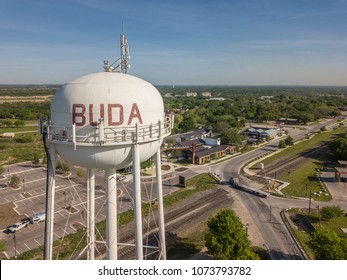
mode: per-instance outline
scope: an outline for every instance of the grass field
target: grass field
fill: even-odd
[[[324,132],[318,133],[313,137],[309,139],[301,141],[293,146],[288,147],[280,152],[280,153],[275,154],[272,156],[263,160],[262,162],[263,162],[265,166],[269,165],[273,162],[282,158],[293,156],[309,150],[320,145],[325,142],[328,142],[339,136],[347,133],[347,128],[345,127],[340,127],[333,130]]]
[[[310,214],[301,212],[297,209],[292,209],[291,212],[299,213],[308,217],[308,218],[315,227],[317,227],[321,226],[332,230],[340,237],[346,237],[346,233],[345,235],[341,230],[341,228],[347,228],[347,216],[337,217],[339,218],[334,218],[328,221],[326,221],[322,220],[319,214],[319,213]],[[309,233],[302,231],[298,229],[293,229],[293,232],[296,238],[304,249],[310,258],[310,259],[314,259],[314,254],[312,250],[309,245]]]
[[[282,181],[289,182],[288,186],[281,190],[284,195],[289,196],[302,197],[309,198],[310,193],[321,192],[320,196],[312,196],[313,200],[327,201],[331,200],[331,195],[320,181],[319,179],[319,175],[316,170],[324,166],[332,166],[337,163],[329,156],[331,155],[324,153],[326,154],[320,154],[309,158],[299,165],[283,173],[276,178]],[[293,146],[289,147],[278,153],[262,161],[266,166],[270,166],[277,161],[302,153],[320,145],[346,133],[347,133],[347,127],[340,127],[330,131],[319,133],[310,139],[304,140]]]
[[[321,192],[323,193],[320,196],[312,195],[312,199],[322,201],[328,201],[332,198],[329,192],[319,180],[317,174],[316,168],[320,167],[323,161],[316,160],[310,160],[300,165],[300,167],[282,175],[277,179],[290,183],[287,187],[281,190],[286,196],[303,197],[309,198],[310,194]]]
[[[0,137],[0,166],[5,165],[26,161],[30,161],[34,159],[34,154],[38,152],[42,155],[43,151],[43,145],[41,136],[38,132],[37,121],[25,121],[25,127],[0,127],[0,136],[4,133],[15,133],[15,138],[8,138]]]

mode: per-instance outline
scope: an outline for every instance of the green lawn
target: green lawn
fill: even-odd
[[[346,234],[341,231],[341,228],[347,228],[347,217],[345,216],[342,217],[334,218],[331,220],[327,222],[328,221],[321,221],[321,225],[334,231],[338,236],[342,237],[346,237]],[[319,224],[319,221],[316,221],[315,223],[316,225]],[[317,219],[319,220],[319,218]]]
[[[345,127],[340,127],[330,131],[329,131],[318,133],[313,137],[309,139],[301,141],[293,146],[291,146],[272,156],[263,160],[262,162],[263,162],[265,166],[271,165],[271,163],[282,158],[283,158],[299,154],[315,147],[317,147],[323,143],[323,142],[330,141],[335,138],[339,135],[347,133],[347,128]]]
[[[306,215],[315,227],[321,226],[332,230],[340,237],[346,237],[346,234],[342,232],[340,228],[347,228],[347,216],[340,217],[331,219],[332,220],[326,221],[321,220],[320,216],[318,213],[312,214],[304,213],[300,212],[301,215]],[[312,250],[309,245],[309,233],[295,229],[293,229],[293,232],[296,238],[311,259],[314,259],[314,254]],[[299,210],[297,209],[293,209],[290,211],[295,212],[299,212]]]
[[[284,195],[288,196],[303,197],[308,198],[311,190],[313,200],[327,201],[331,200],[331,195],[321,182],[318,179],[316,170],[326,164],[332,161],[328,154],[323,154],[311,158],[297,166],[278,176],[277,179],[290,183],[287,187],[281,190]],[[301,142],[293,146],[289,147],[278,153],[262,161],[265,165],[270,166],[273,162],[293,156],[309,150],[320,145],[325,142],[333,139],[338,136],[347,132],[347,127],[340,127],[331,131],[319,133],[310,139]],[[321,192],[320,195],[313,195],[313,193],[318,193]]]
[[[22,127],[5,127],[7,128],[1,127],[0,130],[0,134],[7,133],[18,133],[20,134],[21,132],[25,133],[29,131],[37,132],[38,134],[38,130],[37,126],[26,126]]]
[[[318,159],[314,159],[301,164],[299,168],[293,170],[289,170],[288,173],[285,173],[277,179],[282,181],[289,182],[289,185],[285,188],[280,191],[287,196],[304,197],[309,198],[310,192],[311,190],[312,198],[313,200],[328,201],[332,198],[330,194],[323,184],[319,181],[317,175],[316,168],[320,167],[323,162]],[[312,195],[315,193],[322,192],[321,196]]]
[[[16,135],[16,138],[27,137],[31,137],[33,141],[26,143],[21,143],[16,141],[16,139],[0,138],[0,165],[6,165],[25,161],[29,161],[33,160],[35,152],[43,153],[43,145],[41,137],[38,133],[29,133],[22,134]]]

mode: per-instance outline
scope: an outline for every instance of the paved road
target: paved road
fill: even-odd
[[[235,191],[235,196],[243,205],[248,211],[254,224],[261,234],[262,241],[264,241],[263,246],[269,250],[272,259],[302,259],[302,254],[298,249],[293,238],[285,226],[280,216],[280,212],[287,208],[302,207],[308,207],[308,201],[296,199],[286,199],[274,197],[270,197],[266,199],[260,198],[250,194],[243,193],[239,191]],[[241,168],[248,162],[269,152],[276,151],[280,139],[270,141],[270,143],[258,149],[249,152],[212,167],[212,172],[220,175],[223,180],[227,181],[232,177],[239,177],[241,182],[255,186],[259,186],[256,182],[251,182],[240,174]],[[334,124],[337,120],[328,120],[315,126],[309,126],[306,130],[296,129],[290,131],[290,135],[296,140],[303,138],[307,134],[314,133],[324,126],[329,126]],[[316,205],[341,204],[345,210],[344,200],[340,204],[338,200],[327,203],[315,203]]]

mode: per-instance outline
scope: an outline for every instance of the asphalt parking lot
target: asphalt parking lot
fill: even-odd
[[[5,229],[12,224],[19,221],[22,217],[29,217],[36,213],[40,213],[45,212],[46,186],[46,171],[45,167],[35,167],[29,162],[6,166],[4,174],[4,178],[0,178],[0,208],[10,205],[18,215],[18,219],[10,221],[6,224],[2,223],[0,238],[6,241],[5,258],[10,258],[43,245],[44,235],[44,222],[36,224],[30,224],[26,227],[14,233],[7,233]],[[76,231],[81,226],[86,226],[87,216],[86,204],[87,192],[85,184],[79,184],[71,179],[74,176],[63,176],[56,173],[55,213],[54,218],[54,241]],[[117,182],[118,196],[118,213],[128,210],[133,208],[133,189],[131,176],[127,176],[126,178]],[[96,223],[106,219],[106,214],[105,203],[106,199],[104,183],[104,171],[96,171],[95,211],[96,215],[95,219]],[[154,179],[146,179],[142,184],[142,202],[147,202],[156,197],[156,183]],[[178,189],[171,186],[178,183],[178,178],[173,174],[164,174],[163,179],[163,191],[164,195]],[[15,189],[9,186],[8,183],[12,175],[17,175],[20,179],[19,187]],[[195,172],[187,170],[185,173],[187,177],[191,177]]]
[[[340,201],[344,201],[347,202],[347,183],[345,182],[336,182],[335,179],[335,172],[332,170],[328,171],[323,171],[321,175],[321,177],[332,196],[333,197]]]

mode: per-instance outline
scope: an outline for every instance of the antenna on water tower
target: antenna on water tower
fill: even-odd
[[[118,69],[119,72],[123,73],[127,73],[127,72],[130,67],[129,61],[130,59],[130,54],[126,36],[124,34],[124,23],[122,20],[122,33],[120,37],[120,48],[121,54],[120,58],[116,60],[116,61],[109,65],[107,60],[104,60],[104,66],[105,72],[112,72]],[[115,64],[118,63],[117,65]]]

